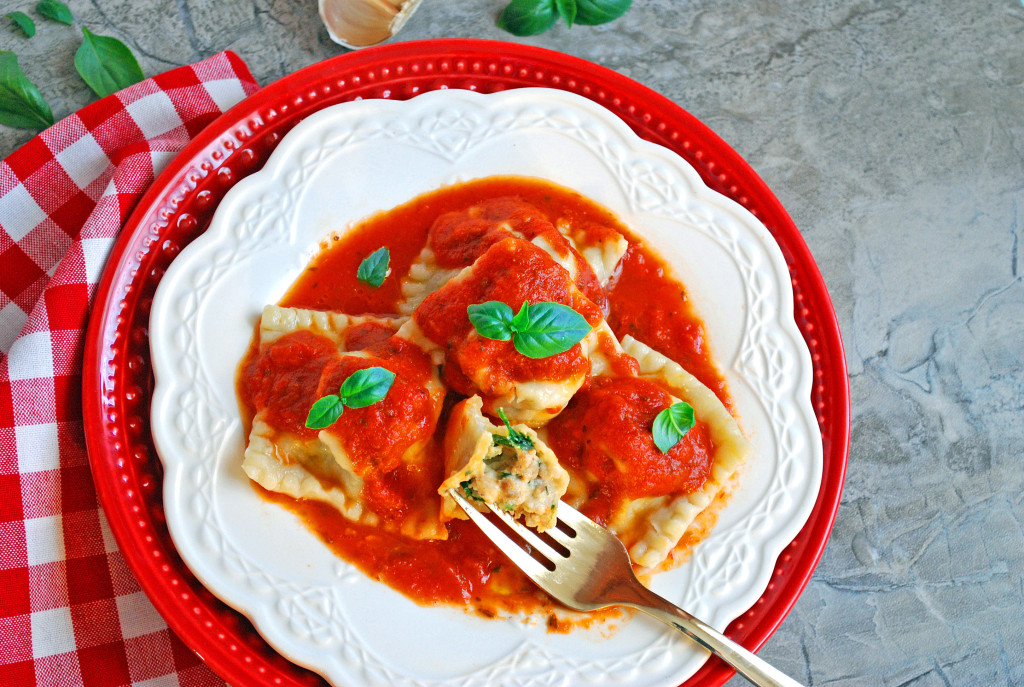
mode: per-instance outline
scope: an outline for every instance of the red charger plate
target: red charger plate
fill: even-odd
[[[244,100],[203,130],[164,170],[138,204],[114,246],[98,289],[85,344],[83,406],[88,453],[99,498],[121,551],[140,584],[171,629],[230,685],[323,685],[322,678],[283,659],[261,637],[246,618],[218,600],[199,583],[177,555],[166,526],[162,500],[162,469],[149,433],[149,406],[153,385],[148,346],[148,320],[153,294],[167,266],[183,247],[205,230],[220,199],[237,181],[260,168],[285,133],[306,116],[324,107],[359,98],[407,99],[431,89],[458,88],[489,92],[527,86],[564,89],[586,97],[614,112],[641,137],[673,150],[694,166],[708,186],[742,204],[764,223],[781,248],[792,276],[796,320],[811,353],[814,370],[812,401],[823,438],[824,464],[822,487],[806,525],[780,556],[771,582],[755,606],[728,626],[726,635],[754,651],[774,632],[806,586],[823,551],[839,505],[847,461],[849,438],[849,387],[840,332],[824,281],[797,228],[772,192],[739,155],[702,123],[666,98],[613,71],[561,53],[510,43],[474,40],[437,40],[401,43],[350,53],[313,65],[283,78]],[[733,671],[713,657],[685,685],[722,685]]]

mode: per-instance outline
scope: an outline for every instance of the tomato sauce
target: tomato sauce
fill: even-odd
[[[563,258],[572,255],[570,242],[536,207],[517,197],[500,197],[482,201],[462,210],[449,212],[439,216],[430,228],[427,244],[434,253],[436,263],[443,268],[462,268],[470,265],[493,245],[507,238],[516,237],[531,241],[539,236]],[[573,259],[576,271],[576,285],[592,302],[606,306],[604,292],[590,265],[577,254]],[[595,222],[587,222],[591,236],[599,236],[606,227]]]
[[[262,352],[252,348],[244,366],[239,387],[242,403],[251,411],[256,408],[267,408],[267,422],[274,426],[303,438],[315,438],[317,432],[304,427],[311,400],[315,401],[325,367],[339,358],[336,346],[326,339],[307,332],[297,332],[282,337],[264,348]]]
[[[315,394],[294,411],[305,420],[308,410],[317,399],[333,394],[338,394],[343,382],[359,370],[379,366],[394,372],[396,376],[387,394],[381,401],[359,408],[346,407],[339,419],[324,431],[340,440],[350,458],[353,471],[362,478],[370,474],[388,472],[398,467],[406,450],[416,442],[428,440],[433,429],[429,422],[433,415],[431,397],[427,388],[415,382],[415,375],[420,372],[400,358],[340,357],[325,367]]]
[[[544,299],[569,303],[592,322],[599,321],[602,309],[616,336],[630,334],[683,364],[728,403],[725,384],[710,358],[702,323],[691,307],[684,288],[672,278],[665,265],[604,209],[579,194],[537,179],[494,177],[438,190],[365,220],[347,233],[330,238],[282,300],[280,305],[364,314],[394,314],[401,299],[400,282],[427,242],[431,225],[440,217],[498,197],[507,205],[507,198],[527,202],[551,220],[561,217],[578,226],[586,224],[591,235],[610,230],[624,235],[632,244],[607,290],[608,302],[598,293],[599,306],[566,299],[552,284],[532,283],[530,294],[495,293],[493,299],[536,299],[537,289],[550,289]],[[422,604],[455,603],[488,616],[507,610],[546,611],[556,607],[468,521],[450,521],[447,541],[420,541],[347,521],[328,505],[263,492],[266,497],[296,513],[333,551],[376,579]],[[269,395],[290,398],[320,392],[320,372],[310,372],[307,367],[327,366],[331,357],[320,345],[297,334],[292,346],[271,347],[260,356],[255,345],[240,367],[239,394],[250,413],[256,401]],[[647,453],[637,453],[637,473],[609,480],[602,497],[599,488],[594,506],[597,511],[616,494],[653,492],[701,482],[698,453],[705,449],[702,428],[691,429],[686,443],[662,466]],[[402,518],[401,504],[417,498],[437,498],[429,494],[440,482],[439,429],[427,458],[435,464],[398,468],[366,495],[373,510],[392,508],[391,517]],[[586,449],[582,424],[573,430],[567,415],[565,435],[552,442],[572,470],[590,470],[606,479],[609,474]],[[360,261],[382,246],[390,250],[390,273],[376,290],[355,279]],[[386,357],[392,331],[377,324],[350,330],[346,340]],[[594,410],[605,435],[625,434],[624,427],[645,421],[656,403],[640,403],[636,418],[617,418],[611,410]],[[470,260],[505,238],[490,227],[478,228],[480,242],[466,255],[446,255],[444,261]],[[444,380],[452,387],[437,427],[445,427],[447,410],[460,398],[460,373],[446,368]],[[467,359],[505,360],[513,354],[498,345],[492,350],[466,351]],[[556,377],[575,364],[571,349],[566,359],[541,362]],[[576,281],[590,297],[596,280],[588,267]],[[521,219],[521,233],[548,231],[537,219]],[[416,315],[421,327],[441,318],[447,303],[435,302],[436,318]],[[439,324],[437,336],[458,338],[460,334]],[[299,432],[299,401],[294,416],[283,419]],[[472,292],[457,295],[463,311]],[[631,403],[647,391],[633,389]],[[365,440],[372,444],[384,438],[372,435]],[[444,251],[442,236],[433,248]],[[511,375],[537,373],[512,369]],[[515,289],[517,279],[500,288]]]
[[[618,273],[608,287],[609,312],[606,319],[609,325],[619,338],[628,334],[678,363],[716,393],[720,400],[730,409],[731,404],[723,378],[713,363],[708,352],[704,326],[694,312],[684,287],[672,278],[666,265],[656,256],[639,244],[633,242],[620,262]]]
[[[397,328],[393,326],[386,326],[378,322],[371,321],[348,326],[344,333],[343,343],[346,350],[363,350],[384,344],[395,332]]]
[[[514,197],[502,197],[483,201],[463,210],[449,212],[442,215],[433,223],[427,243],[435,253],[437,264],[446,268],[464,267],[470,265],[492,245],[504,239],[517,235],[529,240],[539,235],[544,235],[559,245],[564,244],[565,240],[550,221],[539,214],[528,204]]]

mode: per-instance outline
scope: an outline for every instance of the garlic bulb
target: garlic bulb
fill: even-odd
[[[332,40],[346,47],[353,49],[377,44],[396,34],[419,5],[422,0],[319,0],[319,12]]]

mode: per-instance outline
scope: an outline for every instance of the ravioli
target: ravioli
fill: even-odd
[[[543,434],[572,476],[565,500],[614,532],[626,546],[635,565],[649,572],[665,561],[699,513],[708,508],[753,450],[718,397],[678,364],[627,335],[622,342],[622,350],[637,361],[636,375],[593,377],[561,415],[546,427]],[[650,429],[658,412],[681,400],[692,405],[697,424],[666,454],[655,446]]]
[[[439,502],[434,492],[440,476],[440,461],[431,443],[446,392],[430,359],[417,345],[396,335],[380,338],[398,323],[394,320],[271,307],[266,327],[261,324],[261,344],[245,375],[246,394],[256,412],[242,466],[248,476],[266,489],[300,499],[312,499],[331,504],[347,519],[401,533],[412,538],[445,539],[447,532],[437,515]],[[340,418],[324,430],[308,429],[304,421],[315,400],[337,391],[343,381],[356,371],[381,366],[397,375],[383,400],[362,408],[345,408]],[[360,350],[345,350],[345,343],[354,344],[367,337],[365,327],[370,323],[384,331],[370,332],[370,345]],[[395,491],[394,483],[406,483],[406,489]]]
[[[579,290],[568,272],[535,245],[520,239],[506,238],[492,246],[471,265],[430,296],[415,310],[411,321],[403,327],[414,340],[430,342],[445,354],[444,378],[451,388],[465,396],[480,394],[486,411],[495,415],[500,407],[511,420],[535,427],[541,426],[560,412],[591,371],[590,351],[599,348],[614,356],[611,345],[602,345],[602,339],[614,339],[599,308]],[[474,328],[467,316],[468,305],[500,300],[517,312],[524,303],[552,302],[567,305],[583,316],[594,329],[581,341],[566,351],[541,359],[532,359],[518,352],[511,341],[499,341],[483,337]]]
[[[558,504],[569,483],[568,473],[560,466],[553,452],[543,443],[534,430],[522,424],[511,427],[493,425],[482,413],[483,402],[478,395],[458,403],[452,410],[444,438],[445,478],[438,491],[442,498],[442,519],[467,518],[461,507],[448,493],[451,488],[459,491],[479,510],[486,512],[486,503],[492,504],[541,532],[555,525]]]
[[[593,222],[575,224],[562,217],[553,225],[539,209],[517,198],[501,197],[482,201],[463,210],[442,214],[429,229],[427,244],[413,263],[401,286],[403,299],[398,308],[401,313],[410,316],[429,294],[434,292],[458,274],[461,269],[470,265],[491,246],[506,238],[518,238],[530,241],[542,249],[569,272],[572,278],[586,295],[600,304],[604,297],[602,287],[607,283],[629,244],[617,231]]]

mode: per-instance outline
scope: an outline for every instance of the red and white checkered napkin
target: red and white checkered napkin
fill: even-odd
[[[0,163],[0,685],[195,685],[224,684],[174,636],[146,598],[117,549],[98,504],[85,452],[81,405],[82,348],[89,304],[110,247],[135,203],[160,170],[199,130],[258,87],[245,65],[232,53],[223,53],[198,63],[156,76],[95,103],[52,126]]]

